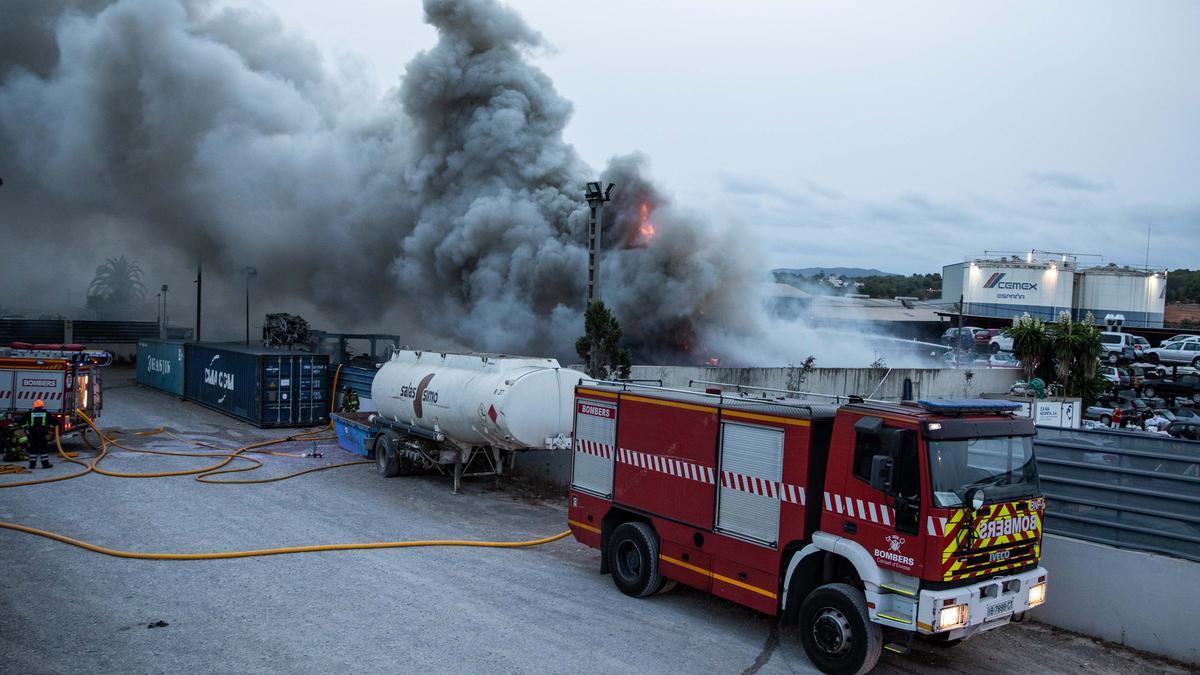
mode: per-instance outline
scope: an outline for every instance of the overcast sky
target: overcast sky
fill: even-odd
[[[1200,2],[1071,2],[939,3],[656,0],[652,2],[524,0],[512,3],[553,47],[532,55],[576,108],[566,137],[595,168],[613,154],[640,151],[649,156],[652,174],[677,200],[691,203],[719,226],[738,228],[771,266],[859,266],[903,273],[931,271],[987,250],[1044,250],[1102,254],[1106,261],[1145,264],[1147,227],[1151,228],[1150,265],[1200,268]],[[372,75],[382,95],[399,81],[409,58],[435,41],[434,31],[422,22],[419,0],[224,0],[230,4],[263,3],[323,49],[330,61],[353,59]]]

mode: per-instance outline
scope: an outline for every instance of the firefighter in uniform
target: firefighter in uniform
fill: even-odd
[[[34,469],[39,461],[43,470],[53,467],[48,458],[48,448],[57,426],[57,419],[44,411],[44,402],[40,399],[34,402],[33,410],[29,415],[26,425],[27,429],[29,469]]]
[[[359,408],[359,399],[357,393],[352,390],[348,385],[343,390],[343,399],[341,412],[352,413],[358,412]]]

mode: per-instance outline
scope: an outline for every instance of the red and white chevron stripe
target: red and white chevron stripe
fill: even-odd
[[[607,459],[612,459],[614,445],[601,443],[596,441],[576,439],[576,451],[581,453],[588,454]]]
[[[625,448],[620,448],[618,454],[618,461],[633,466],[711,485],[715,484],[715,473],[713,468],[690,462],[654,454],[641,452]]]
[[[837,513],[887,526],[891,526],[894,519],[894,511],[885,505],[853,498],[847,497],[834,493],[824,492],[824,501],[826,510],[835,510]]]
[[[944,517],[935,518],[931,516],[927,516],[927,534],[935,536],[944,536],[946,533],[948,519]]]
[[[803,486],[774,481],[735,472],[722,471],[722,486],[740,491],[767,497],[777,498],[785,502],[801,505],[805,505],[805,491]]]
[[[60,391],[56,392],[42,391],[44,392],[30,391],[22,391],[18,393],[17,400],[35,400],[40,399],[45,401],[56,400],[62,400],[65,394]]]
[[[4,390],[0,392],[0,399],[7,399],[11,398],[12,392],[11,390]]]

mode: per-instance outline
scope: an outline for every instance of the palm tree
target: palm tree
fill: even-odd
[[[1072,376],[1081,364],[1078,357],[1080,352],[1083,348],[1086,337],[1081,325],[1071,320],[1070,315],[1065,311],[1060,313],[1058,322],[1052,326],[1048,332],[1049,344],[1049,351],[1053,359],[1056,379],[1067,391],[1071,390]]]
[[[1026,379],[1032,379],[1043,365],[1042,360],[1047,344],[1047,332],[1042,321],[1026,313],[1019,317],[1014,317],[1013,326],[1005,330],[1005,334],[1013,339],[1013,356],[1021,362]]]
[[[88,289],[87,305],[91,308],[108,310],[129,308],[134,302],[144,300],[146,296],[146,289],[142,281],[143,272],[136,262],[122,255],[116,258],[109,258],[96,269],[96,274]]]

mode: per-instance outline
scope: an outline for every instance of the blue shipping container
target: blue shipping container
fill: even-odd
[[[327,396],[328,356],[303,352],[283,351],[260,347],[238,345],[189,343],[185,347],[187,365],[185,387],[185,398],[262,427],[301,427],[328,424],[328,400]]]
[[[142,384],[179,397],[184,397],[185,358],[184,343],[179,341],[151,340],[139,340],[137,348],[137,381]]]

